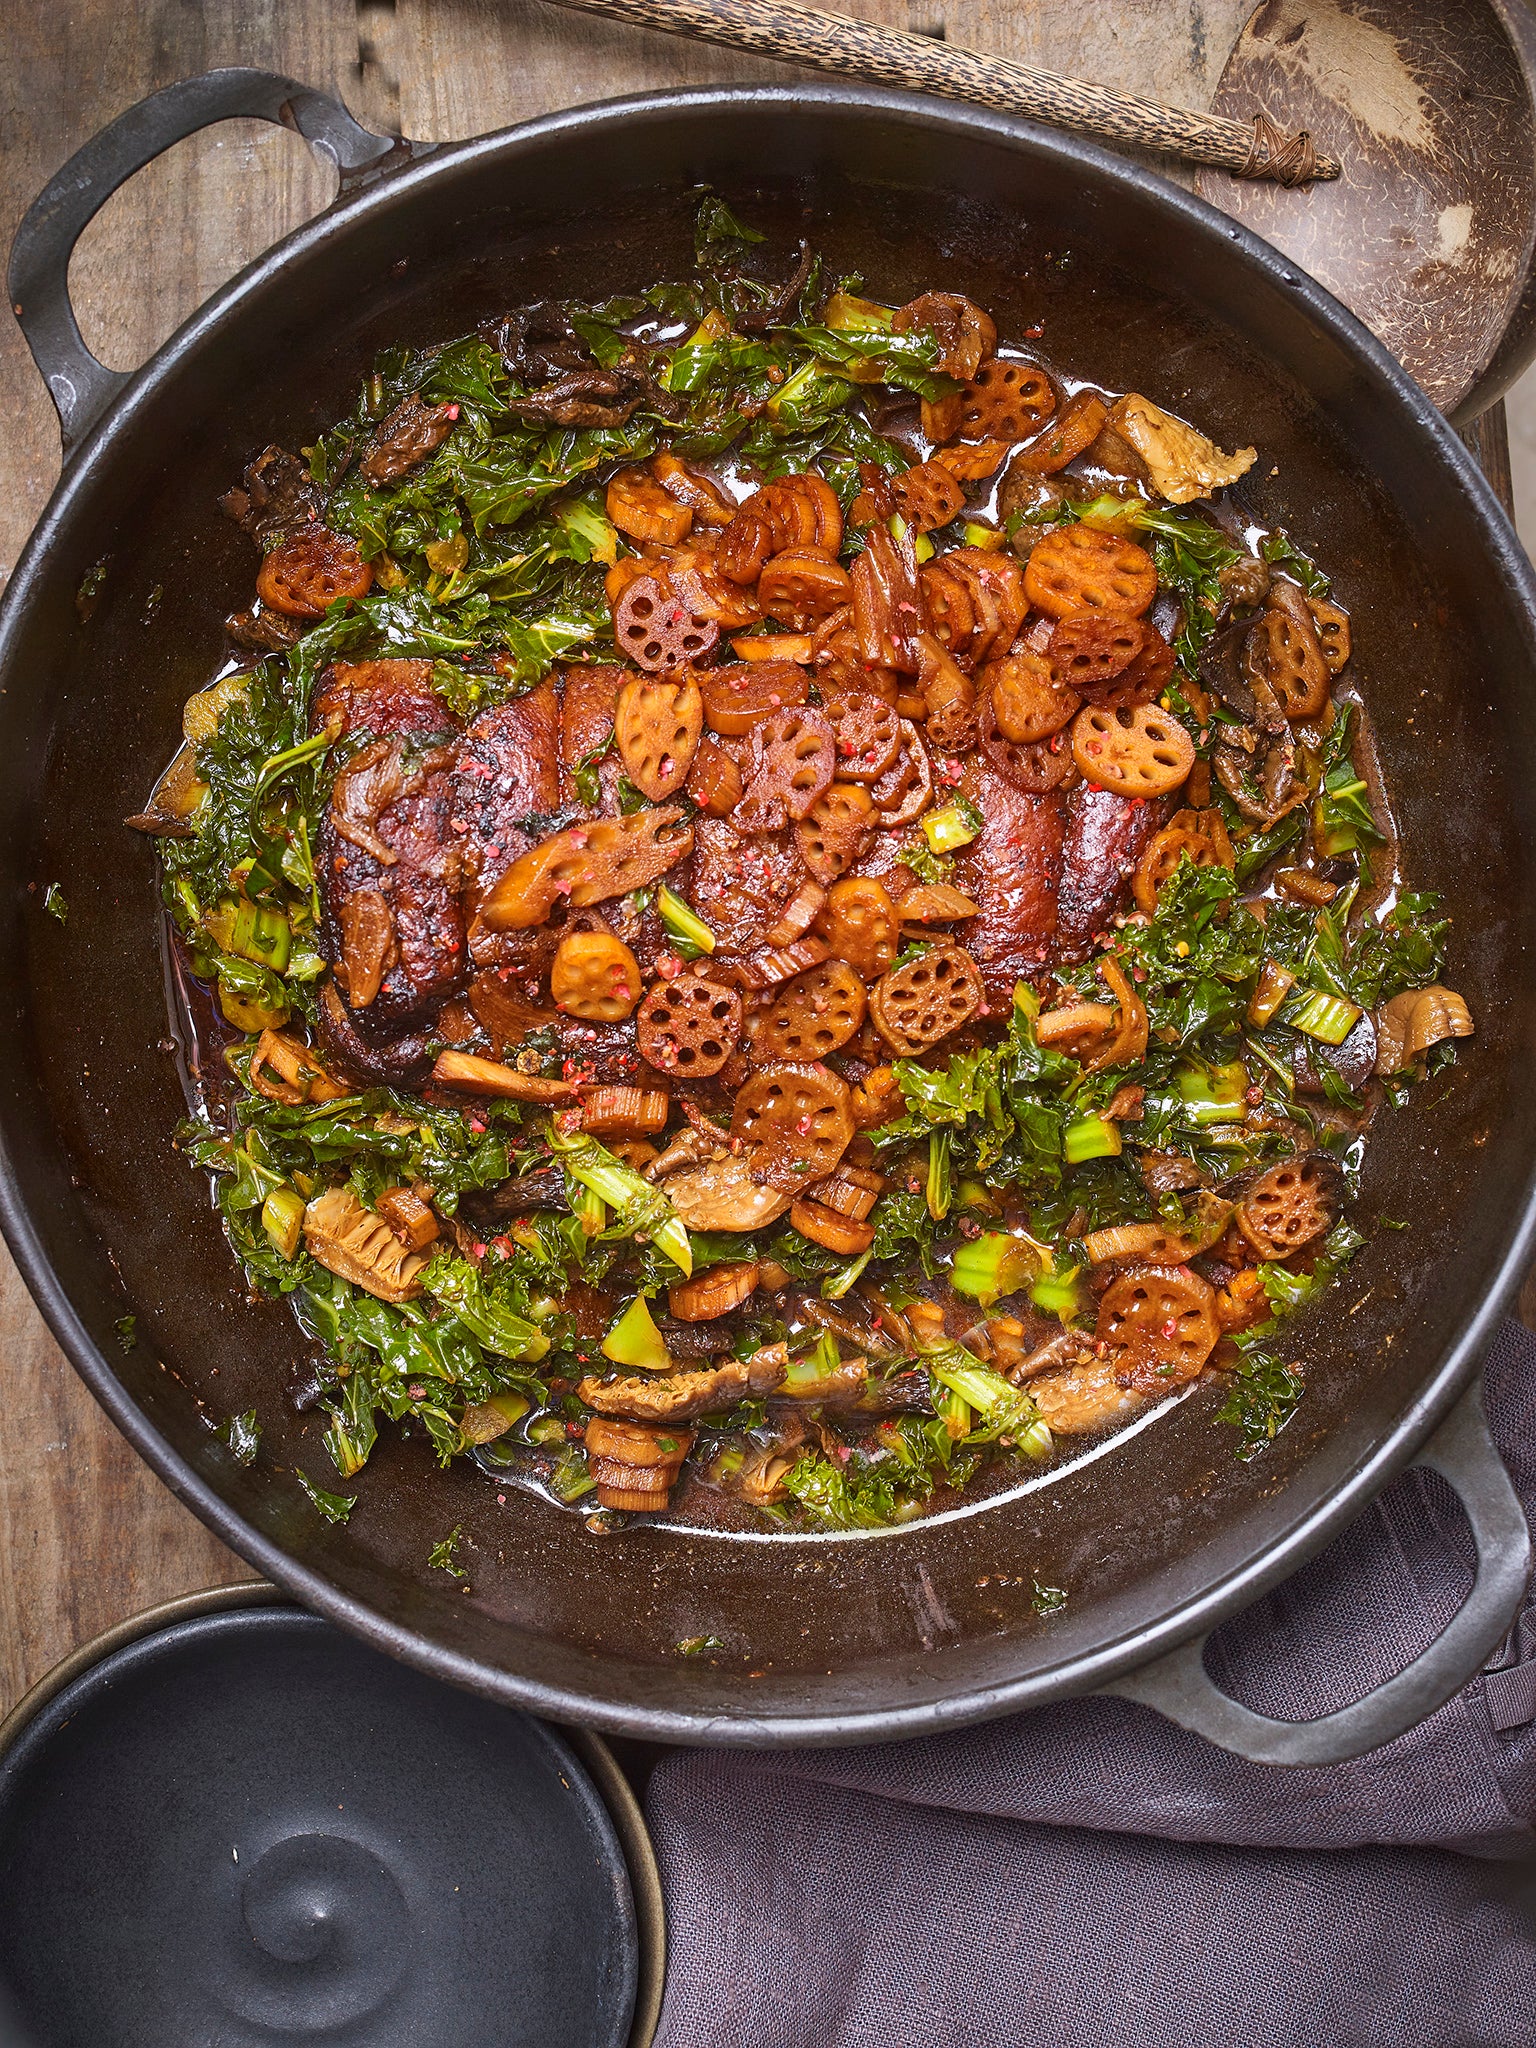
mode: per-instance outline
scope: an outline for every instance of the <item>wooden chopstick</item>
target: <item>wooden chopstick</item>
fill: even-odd
[[[554,0],[554,4],[786,61],[1028,116],[1063,129],[1227,169],[1237,177],[1267,179],[1291,186],[1340,176],[1338,161],[1314,151],[1305,132],[1287,137],[1259,112],[1251,124],[1159,103],[900,30],[792,4],[792,0]]]

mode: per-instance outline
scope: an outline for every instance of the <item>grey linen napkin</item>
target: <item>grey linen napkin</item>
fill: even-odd
[[[671,1956],[658,2048],[1022,2048],[1075,2041],[1105,2048],[1365,2048],[1462,2048],[1536,2042],[1536,1884],[1517,1862],[1470,1861],[1536,1852],[1536,1609],[1531,1603],[1492,1667],[1420,1727],[1373,1754],[1336,1767],[1295,1770],[1249,1765],[1129,1701],[1075,1700],[944,1737],[851,1750],[672,1757],[654,1773],[647,1800],[667,1896]],[[1472,1542],[1453,1496],[1434,1474],[1405,1474],[1322,1555],[1218,1634],[1209,1661],[1218,1682],[1260,1711],[1295,1719],[1341,1706],[1402,1666],[1440,1631],[1472,1584]],[[1536,1522],[1536,1339],[1506,1323],[1486,1362],[1490,1422],[1528,1512]]]

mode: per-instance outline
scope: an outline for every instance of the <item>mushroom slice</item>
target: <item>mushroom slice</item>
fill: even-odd
[[[1054,1435],[1067,1436],[1100,1432],[1122,1422],[1145,1405],[1147,1396],[1135,1387],[1121,1384],[1114,1359],[1103,1359],[1074,1365],[1064,1370],[1049,1370],[1029,1379],[1029,1392],[1043,1421]]]
[[[980,907],[973,899],[949,884],[920,885],[908,890],[897,902],[898,916],[903,924],[925,925],[966,919],[979,914]]]
[[[1048,1372],[1057,1373],[1089,1364],[1093,1357],[1091,1343],[1082,1332],[1071,1328],[1059,1329],[1025,1353],[1022,1342],[1024,1326],[1015,1318],[993,1318],[987,1324],[995,1365],[1015,1384]]]
[[[1374,1070],[1383,1077],[1404,1071],[1430,1046],[1449,1037],[1472,1036],[1474,1023],[1465,1000],[1456,992],[1436,983],[1423,989],[1407,991],[1388,1000],[1377,1018],[1377,1055]]]
[[[988,313],[963,295],[944,292],[925,292],[898,309],[891,318],[894,333],[920,332],[933,337],[941,351],[939,366],[945,374],[964,380],[975,377],[982,363],[993,356],[998,342],[996,324]]]
[[[748,1232],[777,1220],[790,1206],[791,1194],[753,1181],[748,1155],[728,1156],[702,1162],[671,1175],[666,1182],[666,1193],[677,1215],[690,1230]]]
[[[1085,999],[1041,1014],[1036,1023],[1037,1042],[1043,1047],[1080,1059],[1107,1042],[1116,1030],[1117,1014],[1113,1006]]]
[[[413,1298],[421,1292],[419,1275],[428,1262],[423,1254],[402,1244],[382,1217],[365,1208],[349,1187],[326,1190],[307,1205],[302,1226],[307,1249],[322,1266],[386,1302],[399,1303]]]
[[[385,976],[399,960],[399,947],[390,899],[380,890],[354,890],[342,898],[337,915],[341,943],[337,977],[343,981],[349,1005],[354,1011],[368,1007],[375,999]]]
[[[1115,1066],[1139,1062],[1146,1055],[1150,1022],[1145,1005],[1115,955],[1107,953],[1099,957],[1096,968],[1118,1002],[1118,1020],[1114,1038],[1107,1043],[1091,1050],[1083,1058],[1084,1071],[1096,1071]]]
[[[517,1069],[473,1055],[447,1050],[438,1055],[430,1078],[439,1086],[506,1099],[545,1104],[567,1104],[574,1100],[577,1091],[570,1081],[523,1073]]]
[[[341,1098],[350,1091],[331,1078],[312,1050],[270,1027],[263,1031],[251,1059],[249,1071],[252,1089],[267,1098],[291,1106],[303,1103],[318,1103]]]
[[[332,794],[332,819],[337,835],[367,852],[383,866],[394,866],[399,856],[379,837],[376,828],[381,815],[406,791],[407,777],[399,738],[385,737],[365,746],[336,776]]]
[[[694,834],[679,806],[662,806],[567,828],[548,837],[519,858],[496,883],[479,910],[480,922],[492,931],[525,929],[544,922],[562,896],[580,909],[648,885],[692,851]]]
[[[750,1361],[728,1359],[711,1368],[660,1375],[634,1376],[606,1382],[588,1376],[578,1385],[578,1398],[601,1414],[642,1422],[687,1421],[705,1413],[718,1412],[749,1396],[758,1398],[774,1390],[786,1376],[783,1362],[764,1360],[761,1351]]]
[[[765,1507],[789,1497],[784,1481],[799,1457],[798,1447],[787,1449],[778,1444],[748,1452],[731,1483],[733,1490],[750,1505]]]
[[[187,739],[154,785],[146,811],[124,820],[132,828],[153,836],[172,837],[191,836],[194,828],[189,821],[208,792],[208,786],[198,775],[196,741]]]
[[[693,1443],[692,1431],[645,1424],[593,1415],[586,1425],[585,1444],[592,1473],[597,1483],[597,1502],[603,1508],[642,1511],[664,1510],[677,1475]]]
[[[760,1275],[760,1264],[754,1260],[715,1265],[669,1289],[668,1304],[672,1316],[681,1321],[692,1322],[712,1321],[738,1307],[756,1290]]]
[[[711,1139],[705,1131],[689,1126],[674,1134],[663,1149],[654,1156],[647,1165],[639,1169],[645,1179],[655,1184],[686,1167],[696,1166],[710,1160],[726,1157],[725,1134],[721,1132],[718,1139]]]
[[[1108,422],[1141,458],[1154,489],[1171,503],[1185,503],[1229,486],[1248,471],[1257,459],[1256,449],[1251,446],[1226,455],[1211,439],[1134,391],[1119,399],[1109,410]]]
[[[449,434],[460,410],[449,403],[427,406],[418,393],[412,393],[379,423],[359,466],[364,481],[375,487],[389,486],[427,460]]]

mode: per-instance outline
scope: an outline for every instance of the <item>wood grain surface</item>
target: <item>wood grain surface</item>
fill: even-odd
[[[1304,137],[1267,135],[1261,149],[1251,114],[1232,118],[1170,105],[1023,64],[999,53],[980,53],[929,35],[792,4],[790,0],[556,0],[556,4],[781,60],[792,59],[830,72],[1049,121],[1067,131],[1168,154],[1185,162],[1214,166],[1250,177],[1297,185],[1339,176],[1338,160],[1311,152]]]
[[[91,134],[144,93],[213,65],[239,63],[274,69],[339,94],[364,123],[427,140],[458,139],[562,106],[670,85],[793,77],[786,67],[568,13],[532,0],[289,0],[69,0],[45,12],[0,0],[7,63],[0,69],[0,248],[43,181]],[[0,1328],[4,1344],[5,1398],[0,1414],[0,1706],[4,1706],[70,1648],[136,1610],[189,1589],[249,1576],[248,1568],[201,1527],[116,1434],[58,1352],[4,1253],[0,1250]],[[332,181],[292,134],[241,122],[186,141],[114,197],[82,240],[71,274],[86,337],[112,365],[134,367],[232,273],[328,200]],[[1179,104],[1206,107],[1250,5],[1242,0],[906,0],[843,0],[845,12]],[[58,473],[57,424],[14,325],[0,320],[0,574],[8,572]]]

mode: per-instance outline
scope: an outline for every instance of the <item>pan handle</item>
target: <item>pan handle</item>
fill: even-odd
[[[130,377],[103,365],[85,345],[69,298],[69,260],[81,232],[115,190],[177,142],[225,118],[258,118],[294,129],[339,169],[344,191],[411,147],[363,128],[339,101],[282,75],[231,66],[172,84],[130,107],[79,149],[49,182],[25,215],[12,245],[8,273],[10,303],[59,414],[66,459]]]
[[[1139,1701],[1219,1746],[1258,1763],[1316,1766],[1343,1762],[1383,1746],[1424,1720],[1469,1682],[1508,1633],[1525,1597],[1531,1562],[1531,1537],[1524,1511],[1487,1427],[1480,1379],[1473,1382],[1412,1463],[1436,1469],[1456,1491],[1471,1525],[1477,1555],[1473,1591],[1442,1634],[1409,1666],[1358,1701],[1313,1721],[1289,1722],[1254,1712],[1217,1688],[1203,1667],[1206,1634],[1103,1687],[1102,1692]]]

